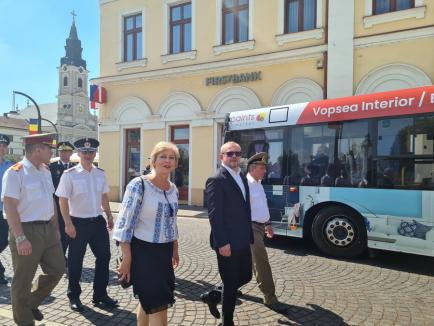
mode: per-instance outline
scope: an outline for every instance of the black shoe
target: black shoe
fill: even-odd
[[[81,299],[70,299],[70,304],[69,304],[71,309],[78,312],[83,311],[84,307],[80,300]]]
[[[42,321],[44,317],[42,313],[38,308],[33,308],[35,309],[31,309],[33,316],[36,321]]]
[[[221,293],[215,290],[211,290],[211,291],[205,293],[200,296],[201,300],[208,305],[209,310],[212,315],[216,318],[220,318],[220,313],[216,305],[220,302],[221,298]]]
[[[93,299],[92,302],[97,306],[103,306],[107,308],[115,308],[119,306],[118,304],[118,300],[115,300],[111,298],[107,295],[104,296],[98,299]]]
[[[5,277],[4,274],[0,274],[0,285],[7,285],[8,283],[8,282]]]

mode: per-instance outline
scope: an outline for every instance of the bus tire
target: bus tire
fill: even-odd
[[[322,252],[330,256],[350,258],[355,257],[361,254],[366,250],[367,244],[367,236],[366,229],[362,217],[347,207],[339,206],[330,206],[320,210],[314,218],[312,225],[312,237],[315,244]]]

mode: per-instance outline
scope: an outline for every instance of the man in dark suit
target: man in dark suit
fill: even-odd
[[[208,213],[211,226],[211,232],[210,239],[212,248],[216,251],[219,271],[223,283],[222,302],[223,326],[232,326],[237,292],[238,288],[248,283],[252,277],[252,261],[250,249],[250,245],[253,241],[253,235],[251,225],[251,215],[249,197],[249,188],[246,178],[240,171],[241,148],[236,142],[228,142],[221,147],[220,156],[222,165],[215,175],[206,181],[206,190]],[[216,310],[216,301],[205,298],[210,308]]]
[[[59,151],[59,160],[50,164],[49,167],[51,173],[52,179],[55,189],[57,189],[60,179],[64,171],[74,166],[74,163],[70,162],[70,158],[74,150],[74,146],[70,143],[66,141],[58,143],[57,147]],[[65,232],[65,227],[63,217],[62,217],[59,205],[59,199],[55,194],[54,196],[58,212],[59,226],[61,236],[61,240],[64,256],[68,247],[68,238]]]

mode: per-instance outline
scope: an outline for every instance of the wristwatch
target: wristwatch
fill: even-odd
[[[20,235],[15,238],[16,245],[17,244],[19,244],[28,239],[26,237],[23,233],[23,235]]]

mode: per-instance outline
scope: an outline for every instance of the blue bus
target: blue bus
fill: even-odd
[[[278,235],[303,238],[311,238],[318,248],[328,255],[339,257],[355,257],[365,251],[367,247],[430,256],[434,255],[434,85],[395,91],[227,113],[225,125],[225,141],[234,141],[240,144],[242,149],[242,164],[256,152],[267,152],[269,157],[266,177],[262,181],[267,195],[273,228]]]

